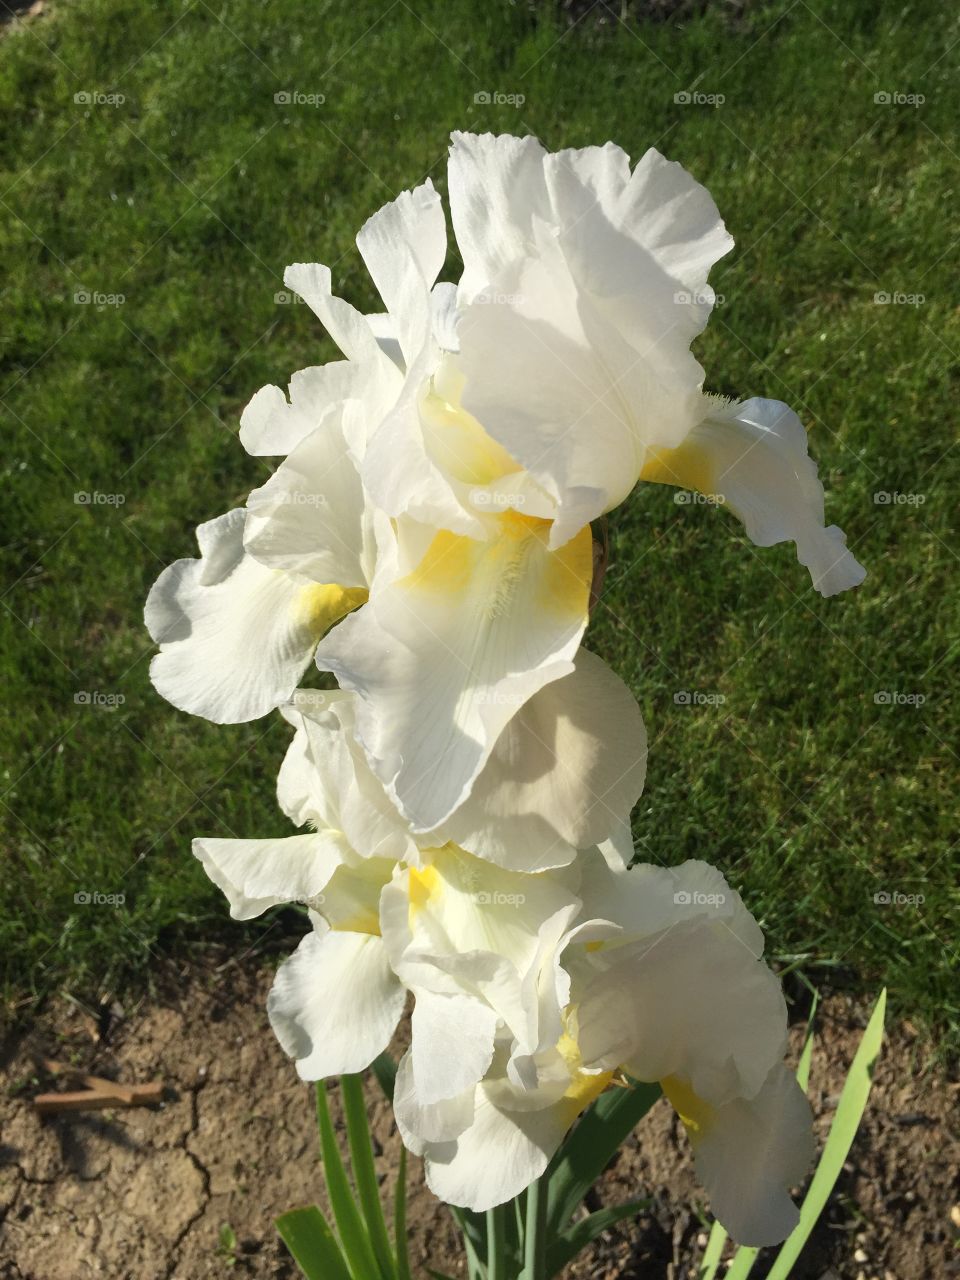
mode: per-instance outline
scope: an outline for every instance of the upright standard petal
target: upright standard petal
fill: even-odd
[[[485,542],[440,531],[403,572],[400,559],[378,571],[368,604],[327,638],[317,651],[317,664],[359,695],[356,730],[375,772],[417,832],[433,831],[465,799],[504,727],[529,698],[546,684],[569,673],[586,623],[592,568],[591,530],[585,529],[556,553],[548,549],[549,522],[509,511],[495,518],[493,536]]]
[[[197,528],[201,558],[178,560],[161,574],[151,590],[145,607],[145,623],[161,650],[152,660],[150,674],[156,690],[176,707],[218,723],[235,723],[255,719],[290,698],[310,660],[319,638],[358,602],[344,588],[267,568],[243,551],[244,511],[234,510]]]
[[[551,543],[558,546],[581,526],[622,501],[638,479],[649,440],[678,443],[695,422],[704,373],[688,348],[705,324],[714,298],[705,281],[710,265],[733,245],[709,194],[680,168],[650,150],[631,174],[628,157],[614,145],[541,156],[542,181],[534,176],[532,156],[512,139],[455,140],[451,160],[458,192],[453,221],[470,249],[477,245],[483,267],[465,258],[465,280],[488,274],[487,287],[464,308],[459,329],[465,405],[555,499],[559,508]],[[478,235],[472,210],[483,200],[485,182],[496,192],[521,154],[524,179],[514,200],[491,202],[493,210],[505,209],[504,254],[493,254]],[[524,196],[535,206],[524,213],[516,205]]]
[[[836,526],[825,527],[824,496],[816,465],[808,455],[807,434],[798,416],[783,402],[755,398],[742,404],[724,404],[715,400],[709,412],[678,447],[654,450],[645,462],[641,478],[697,490],[726,504],[740,518],[751,541],[764,548],[787,540],[795,543],[798,561],[808,569],[815,589],[827,597],[860,584],[867,573],[847,548],[845,534]]]

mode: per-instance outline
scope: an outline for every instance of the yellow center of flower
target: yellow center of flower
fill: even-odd
[[[603,1092],[613,1077],[614,1071],[590,1073],[583,1070],[581,1052],[576,1038],[569,1030],[565,1030],[558,1041],[556,1047],[570,1070],[571,1081],[563,1097],[573,1103],[578,1114]]]

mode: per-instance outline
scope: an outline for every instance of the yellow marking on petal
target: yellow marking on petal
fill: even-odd
[[[688,441],[675,448],[653,448],[648,451],[640,474],[640,480],[673,485],[682,488],[695,490],[708,495],[712,493],[716,482],[712,460],[704,449],[693,441]]]
[[[660,1081],[662,1089],[677,1112],[691,1140],[695,1141],[704,1136],[711,1126],[714,1115],[714,1109],[696,1095],[690,1085],[672,1075]]]
[[[582,1070],[582,1058],[578,1043],[569,1030],[565,1030],[559,1038],[556,1048],[563,1058],[571,1073],[571,1081],[563,1096],[574,1104],[578,1114],[606,1089],[614,1075],[613,1071],[590,1073]]]
[[[438,899],[442,893],[443,881],[435,865],[430,865],[422,868],[411,866],[408,871],[409,921],[409,927],[413,930],[418,912],[422,911],[430,902]]]
[[[487,485],[521,469],[515,459],[495,440],[486,432],[477,419],[466,411],[433,394],[425,397],[421,404],[422,421],[428,432],[432,455],[445,473],[466,484]]]
[[[363,933],[381,937],[381,929],[378,915],[370,909],[339,919],[335,924],[331,923],[331,929],[335,931]]]
[[[542,611],[565,618],[586,617],[593,571],[592,535],[588,525],[557,551],[547,550],[551,521],[509,510],[497,516],[497,535],[486,542],[442,530],[435,535],[419,565],[397,585],[406,589],[431,592],[450,604],[452,596],[471,594],[483,616],[490,620],[510,610],[523,592],[523,606],[533,618]]]
[[[310,583],[301,588],[294,601],[296,621],[320,637],[345,615],[366,602],[369,594],[367,588],[348,588],[335,584]]]
[[[604,940],[596,940],[585,943],[585,948],[588,953],[596,952],[602,949],[604,945]]]

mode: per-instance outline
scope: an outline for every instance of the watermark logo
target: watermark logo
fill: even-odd
[[[122,105],[127,99],[123,93],[115,92],[104,93],[98,90],[77,91],[73,96],[74,104],[81,106],[110,106],[115,108]]]
[[[279,106],[304,106],[319,107],[324,105],[326,101],[325,95],[321,93],[305,93],[296,89],[274,92],[273,99],[274,103]]]
[[[73,896],[73,901],[77,905],[121,907],[125,904],[125,893],[104,893],[97,891],[90,892],[86,891],[78,891]]]
[[[281,505],[285,505],[309,507],[327,507],[330,503],[325,495],[313,492],[298,490],[287,490],[274,499]]]
[[[499,91],[485,91],[477,91],[473,97],[474,104],[481,106],[512,106],[516,108],[522,107],[526,100],[525,95],[517,93],[506,93]]]
[[[889,906],[921,906],[925,901],[925,894],[905,894],[896,890],[892,891],[884,890],[874,893],[873,898],[874,905]]]
[[[492,891],[482,890],[473,894],[474,901],[479,905],[496,905],[519,906],[524,904],[526,900],[525,895],[521,893],[509,893],[496,890]]]
[[[706,93],[696,90],[689,91],[678,91],[673,96],[673,102],[677,105],[686,105],[709,106],[715,108],[722,106],[726,100],[725,95],[717,93]]]
[[[709,893],[693,890],[679,890],[673,894],[674,904],[684,906],[701,906],[716,907],[724,905],[726,901],[726,894],[719,892]]]
[[[125,695],[118,693],[113,693],[97,690],[82,690],[74,692],[73,702],[78,705],[95,707],[112,711],[124,705],[126,701]]]
[[[876,491],[873,495],[873,501],[875,505],[892,505],[896,506],[903,505],[919,506],[924,504],[926,500],[926,494],[920,493],[893,491]]]
[[[687,706],[723,706],[726,701],[725,695],[717,693],[708,693],[698,690],[680,690],[673,693],[673,700],[676,705]]]
[[[676,490],[673,496],[674,505],[693,505],[718,506],[724,504],[726,500],[723,494],[703,494],[696,491],[682,490]]]
[[[122,506],[126,500],[125,495],[121,493],[106,493],[98,491],[76,491],[73,496],[74,505],[95,506]]]
[[[922,707],[926,701],[926,695],[919,693],[907,693],[896,690],[881,690],[873,693],[873,701],[877,705]]]
[[[473,490],[470,496],[471,503],[477,507],[491,507],[502,510],[522,508],[526,502],[525,494],[508,493],[486,489]]]
[[[275,305],[296,305],[303,304],[303,299],[297,294],[291,291],[285,290],[280,290],[274,293],[273,300]]]
[[[725,301],[725,295],[716,293],[709,289],[700,291],[679,290],[674,293],[673,298],[674,303],[680,305],[703,305],[708,306],[713,305],[722,306]]]
[[[914,93],[906,93],[899,91],[878,91],[873,96],[874,105],[889,105],[918,107],[926,101],[925,95]]]
[[[125,295],[121,293],[107,293],[94,290],[78,289],[73,293],[73,304],[78,305],[92,305],[104,307],[120,307],[126,302]]]
[[[924,305],[926,300],[924,294],[907,292],[896,290],[891,292],[882,290],[874,293],[873,300],[875,305],[903,305],[917,307]]]

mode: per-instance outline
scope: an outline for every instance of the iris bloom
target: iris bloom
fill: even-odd
[[[289,818],[314,830],[281,840],[197,840],[194,850],[241,920],[288,901],[307,905],[313,928],[278,972],[267,1005],[273,1029],[305,1079],[363,1070],[388,1045],[410,994],[414,999],[411,1048],[400,1064],[395,1101],[397,1121],[407,1146],[424,1156],[429,1184],[441,1199],[480,1210],[510,1199],[540,1175],[578,1114],[625,1070],[640,1080],[659,1081],[684,1120],[716,1212],[735,1238],[758,1245],[785,1237],[796,1218],[787,1190],[804,1173],[810,1142],[807,1103],[783,1065],[786,1012],[776,979],[762,961],[761,931],[717,871],[696,861],[674,870],[625,866],[615,839],[643,778],[635,767],[624,782],[587,724],[573,716],[555,740],[566,743],[563,757],[517,755],[515,734],[557,719],[550,707],[567,686],[607,696],[603,720],[615,720],[614,676],[582,652],[575,672],[536,694],[498,745],[455,825],[418,836],[392,805],[351,733],[357,702],[351,694],[303,691],[284,712],[297,729],[279,777],[278,797]],[[639,747],[637,720],[623,720],[620,750]],[[525,873],[531,839],[545,870]],[[523,758],[537,766],[524,778]]]
[[[284,277],[318,315],[345,358],[294,374],[288,396],[272,385],[254,395],[241,420],[241,439],[250,453],[282,458],[274,475],[239,509],[199,527],[200,560],[181,560],[160,575],[147,603],[147,623],[160,648],[151,670],[156,687],[175,705],[219,722],[250,720],[289,699],[311,657],[357,695],[355,731],[374,772],[417,833],[431,832],[464,803],[505,727],[536,692],[571,672],[587,621],[592,568],[591,521],[624,500],[638,480],[675,483],[723,497],[758,545],[791,539],[824,595],[853,585],[864,576],[836,528],[823,528],[823,495],[800,422],[785,405],[763,399],[728,405],[702,393],[703,372],[688,348],[708,319],[713,297],[706,273],[732,243],[708,193],[678,166],[649,150],[636,167],[613,145],[547,155],[536,140],[456,134],[448,167],[452,220],[465,269],[459,285],[436,282],[448,248],[441,200],[428,182],[385,206],[364,225],[356,242],[386,310],[367,317],[333,294],[329,270],[316,264],[294,264]]]

